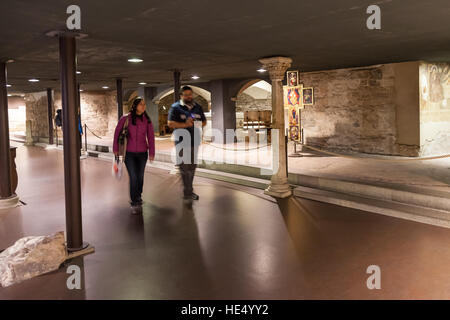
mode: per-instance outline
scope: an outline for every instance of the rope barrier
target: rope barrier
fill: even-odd
[[[225,148],[218,146],[215,145],[211,143],[205,142],[202,143],[208,145],[209,145],[215,148],[216,148],[228,151],[248,151],[257,150],[263,148],[271,146],[268,144],[261,146],[252,148],[236,149]]]
[[[85,127],[96,137],[100,139],[104,139],[103,138],[94,133],[85,123]]]
[[[301,145],[307,148],[318,152],[321,153],[333,156],[351,159],[371,160],[375,161],[394,162],[419,161],[434,160],[439,159],[450,158],[450,154],[447,155],[437,156],[419,158],[397,159],[386,159],[382,158],[366,157],[358,157],[340,154],[332,152],[321,150],[321,149],[306,145],[302,143],[298,143]]]

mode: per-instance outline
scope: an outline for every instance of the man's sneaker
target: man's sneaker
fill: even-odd
[[[183,198],[183,202],[184,206],[188,208],[192,208],[192,204],[193,200],[188,198]]]
[[[199,195],[195,194],[197,193],[192,193],[192,200],[199,200]]]

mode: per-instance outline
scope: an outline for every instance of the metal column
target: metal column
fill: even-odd
[[[0,199],[10,198],[13,194],[12,194],[10,170],[11,164],[9,134],[8,109],[7,90],[7,78],[6,63],[0,61]]]
[[[119,79],[116,79],[117,100],[118,119],[120,120],[120,119],[123,115],[123,94],[122,79],[118,78]]]
[[[76,40],[73,36],[64,34],[59,37],[60,55],[61,89],[62,100],[64,161],[65,197],[67,248],[71,251],[75,251],[83,249],[82,220],[81,192],[80,173],[80,159],[79,155],[80,147],[80,138],[78,128],[78,111],[77,98],[78,96],[76,78]]]
[[[52,89],[48,87],[47,91],[48,111],[48,127],[49,143],[50,145],[54,144],[54,135],[53,130],[54,132],[53,125],[53,104]]]
[[[174,78],[174,102],[175,102],[179,101],[180,97],[180,88],[181,84],[180,79],[181,74],[179,70],[174,70],[173,76]]]

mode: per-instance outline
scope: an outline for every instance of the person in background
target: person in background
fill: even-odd
[[[145,169],[147,160],[153,161],[155,154],[155,146],[154,131],[152,122],[146,111],[146,106],[145,101],[141,98],[136,98],[133,102],[130,113],[121,118],[115,130],[113,146],[113,151],[115,156],[119,156],[120,144],[119,140],[125,139],[126,143],[125,158],[125,163],[129,176],[129,185],[131,209],[132,214],[141,214],[143,201],[142,196]],[[125,133],[125,138],[120,136]]]
[[[197,164],[197,154],[198,148],[201,144],[202,134],[201,130],[206,124],[206,119],[202,107],[193,100],[193,90],[188,85],[181,88],[181,99],[172,105],[169,111],[168,122],[168,126],[174,130],[175,146],[183,141],[181,130],[186,130],[190,139],[190,144],[184,145],[180,153],[176,155],[183,183],[183,196],[184,202],[188,207],[192,206],[192,200],[199,200],[199,196],[193,192],[193,181]],[[189,157],[182,157],[185,152],[189,153]]]

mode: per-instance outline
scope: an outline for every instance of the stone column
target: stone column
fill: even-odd
[[[273,167],[278,169],[273,173],[269,187],[265,190],[265,194],[267,194],[277,198],[285,198],[292,195],[292,191],[289,185],[287,177],[287,159],[285,149],[286,145],[285,138],[285,127],[283,97],[283,90],[282,83],[285,73],[292,63],[292,59],[285,57],[273,57],[259,60],[265,69],[268,70],[272,84],[272,111],[273,117],[272,124],[272,128],[278,130],[278,140],[272,139],[271,143],[273,158]]]

